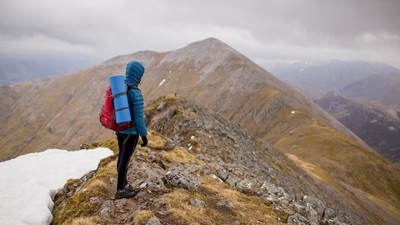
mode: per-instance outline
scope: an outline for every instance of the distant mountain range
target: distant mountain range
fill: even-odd
[[[65,75],[97,64],[100,61],[90,58],[76,56],[72,57],[56,55],[52,56],[34,55],[21,55],[0,54],[0,85],[8,85],[23,82],[29,82],[51,76]]]
[[[389,65],[364,62],[360,61],[331,61],[326,63],[307,63],[277,64],[271,71],[280,78],[290,83],[310,99],[316,101],[319,105],[330,113],[382,155],[394,162],[399,162],[398,158],[400,154],[400,138],[394,130],[389,132],[388,127],[397,127],[400,122],[400,70]],[[377,118],[385,123],[379,123],[371,124],[372,117]]]
[[[309,63],[303,62],[288,64],[281,63],[276,65],[270,70],[272,74],[285,81],[291,84],[312,100],[318,99],[328,92],[337,92],[344,96],[362,103],[373,104],[386,110],[396,116],[396,111],[400,111],[400,99],[396,97],[400,95],[400,70],[387,64],[370,63],[362,61],[339,61],[337,60],[324,63]]]
[[[160,53],[149,51],[144,51],[111,59],[97,66],[66,76],[46,79],[31,83],[12,86],[13,91],[5,91],[0,100],[7,99],[13,102],[7,118],[0,117],[1,128],[0,145],[3,149],[0,153],[2,161],[25,153],[55,147],[76,149],[82,143],[91,143],[113,137],[113,133],[101,127],[98,120],[98,114],[102,106],[104,93],[110,75],[124,74],[126,64],[131,60],[143,61],[146,71],[140,87],[147,102],[168,94],[183,96],[219,114],[232,123],[264,141],[269,142],[277,149],[284,152],[289,158],[309,174],[341,194],[348,204],[362,212],[360,215],[349,212],[349,217],[356,222],[361,218],[373,224],[397,224],[400,220],[399,210],[400,200],[400,169],[374,152],[362,140],[314,103],[223,42],[210,38],[174,51]],[[191,120],[183,121],[181,126],[190,125]],[[14,92],[15,99],[7,94]]]
[[[387,73],[377,74],[358,81],[352,83],[343,88],[340,92],[344,96],[362,103],[371,104],[377,106],[378,108],[383,109],[393,115],[399,118],[400,108],[400,70],[395,73]]]
[[[274,66],[270,71],[273,74],[279,78],[295,86],[308,91],[322,94],[319,96],[307,96],[314,100],[331,91],[340,91],[347,89],[352,89],[351,86],[357,83],[362,83],[366,80],[374,79],[379,82],[382,86],[388,84],[386,79],[379,79],[382,77],[392,77],[395,79],[400,80],[400,70],[387,64],[383,64],[371,63],[363,61],[347,61],[334,60],[324,63],[315,63],[301,62],[289,64],[287,63],[281,63]],[[357,96],[356,92],[352,95],[349,93],[348,97]],[[393,86],[389,85],[388,87],[398,89]],[[375,92],[370,95],[373,96]]]

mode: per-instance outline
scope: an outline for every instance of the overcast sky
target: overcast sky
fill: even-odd
[[[400,0],[218,0],[100,0],[0,0],[0,53],[53,54],[78,55],[91,57],[96,56],[103,60],[119,55],[132,53],[141,50],[168,51],[183,47],[190,43],[212,37],[218,38],[258,63],[262,64],[271,61],[282,61],[328,59],[351,59],[384,62],[400,67]]]

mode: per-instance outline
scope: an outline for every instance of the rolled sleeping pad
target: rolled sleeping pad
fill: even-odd
[[[112,94],[114,97],[114,103],[116,122],[118,124],[129,122],[132,120],[131,117],[128,100],[126,92],[126,86],[124,80],[124,76],[122,75],[116,75],[114,76],[110,76],[109,79]]]

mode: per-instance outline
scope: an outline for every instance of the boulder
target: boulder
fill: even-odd
[[[162,225],[160,221],[157,217],[154,216],[150,218],[145,225]]]
[[[181,166],[175,166],[168,170],[164,176],[164,181],[165,179],[166,183],[174,187],[182,188],[192,190],[196,190],[203,182],[202,178],[199,175],[191,173],[188,169],[186,169]]]

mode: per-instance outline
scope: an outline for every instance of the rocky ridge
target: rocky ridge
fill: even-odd
[[[238,126],[230,124],[215,114],[209,112],[203,108],[181,99],[173,97],[164,97],[146,107],[146,117],[151,131],[149,135],[149,146],[145,148],[138,147],[129,165],[128,178],[132,185],[142,190],[134,199],[112,200],[116,184],[116,156],[109,157],[101,162],[97,171],[90,173],[81,179],[68,182],[63,190],[56,196],[55,217],[53,224],[62,224],[67,223],[78,224],[82,222],[86,224],[279,224],[283,223],[306,224],[369,224],[364,215],[342,202],[340,194],[319,182],[297,167],[283,154],[273,148],[267,143],[261,142],[241,130]],[[115,139],[106,144],[115,150]]]

